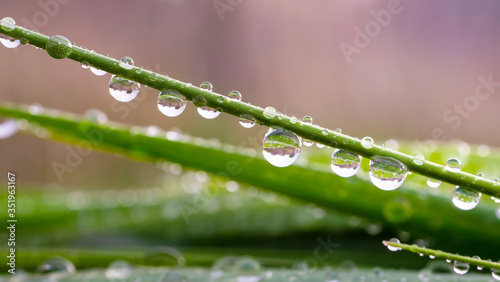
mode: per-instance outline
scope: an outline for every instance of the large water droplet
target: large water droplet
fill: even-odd
[[[72,50],[72,45],[70,41],[66,38],[64,36],[56,35],[51,37],[50,37],[46,44],[46,50],[48,54],[52,57],[56,59],[62,59],[66,58],[71,54]]]
[[[90,109],[85,112],[85,114],[86,118],[90,121],[97,124],[103,124],[107,122],[108,122],[108,118],[106,114],[100,110],[96,109]]]
[[[4,139],[8,138],[12,136],[17,132],[18,128],[15,120],[6,120],[0,123],[0,139]]]
[[[75,267],[72,262],[64,258],[60,257],[53,257],[48,259],[40,265],[38,267],[36,271],[38,273],[47,274],[49,273],[59,275],[61,276],[70,274],[74,274],[76,271]]]
[[[165,115],[169,117],[174,117],[178,116],[185,110],[187,102],[185,97],[176,91],[174,90],[167,90],[160,93],[158,99],[158,109]]]
[[[210,107],[204,106],[202,107],[198,107],[197,110],[199,114],[203,117],[207,119],[213,119],[219,116],[220,115],[220,111],[217,110]]]
[[[240,117],[239,123],[245,128],[251,128],[255,125],[256,121],[256,120],[252,115],[246,114],[242,114]]]
[[[269,106],[265,108],[263,112],[264,117],[268,118],[266,119],[271,119],[275,117],[276,116],[276,112],[275,108],[274,108],[270,106]]]
[[[213,86],[210,82],[206,81],[202,83],[201,82],[200,88],[204,89],[205,90],[211,91],[213,90]]]
[[[332,155],[331,160],[331,168],[333,172],[342,177],[350,177],[354,175],[359,171],[361,164],[361,157],[358,155],[348,151],[340,149],[335,149]]]
[[[119,66],[125,69],[129,70],[133,68],[134,66],[134,62],[132,58],[127,56],[125,56],[120,59],[120,61]]]
[[[402,249],[399,247],[392,246],[384,242],[384,244],[389,250],[395,252],[395,251],[399,251]],[[388,242],[393,243],[398,243],[398,244],[400,243],[399,239],[395,238],[391,238]]]
[[[401,186],[405,179],[407,175],[408,171],[405,165],[399,161],[395,159],[387,157],[379,156],[374,156],[370,161],[369,168],[369,172],[370,178],[373,184],[380,189],[386,191],[394,190]]]
[[[20,41],[13,38],[5,38],[0,35],[0,42],[7,48],[15,48],[20,45]]]
[[[432,188],[437,188],[441,185],[441,181],[439,180],[434,179],[432,178],[428,178],[427,183],[428,186]]]
[[[470,190],[466,188],[458,186],[456,186],[454,190],[453,195],[452,201],[454,205],[460,209],[465,210],[470,210],[477,206],[480,200],[481,194],[481,193],[476,191]]]
[[[94,67],[90,67],[91,72],[95,74],[97,76],[102,76],[106,74],[107,72],[96,68]]]
[[[242,100],[242,96],[240,92],[235,90],[231,91],[228,95],[228,98],[235,101],[240,101]]]
[[[460,261],[454,261],[453,266],[453,268],[454,272],[460,275],[464,275],[465,274],[469,271],[470,267],[469,263]]]
[[[247,257],[243,257],[236,260],[233,267],[234,274],[237,275],[236,282],[255,282],[260,281],[261,277],[260,276],[260,270],[261,268],[259,262],[251,258]]]
[[[140,84],[136,82],[114,75],[110,78],[109,87],[109,91],[112,96],[117,100],[121,102],[127,102],[131,101],[136,97],[139,92],[140,88]]]
[[[15,21],[13,18],[9,17],[4,17],[0,22],[0,27],[5,31],[12,31],[15,29],[16,25]]]
[[[374,141],[371,137],[365,137],[361,140],[361,144],[364,148],[368,149],[371,149],[373,147]]]
[[[108,279],[125,279],[131,275],[132,271],[132,266],[127,261],[123,260],[117,260],[113,262],[112,262],[106,270],[105,275]]]
[[[284,167],[288,166],[292,164],[296,161],[300,154],[301,150],[301,143],[299,137],[294,133],[280,128],[269,131],[265,136],[263,142],[263,154],[266,160],[271,164],[277,167]]]
[[[453,172],[459,172],[461,169],[461,163],[458,159],[454,158],[450,158],[446,163],[445,168],[446,169]]]

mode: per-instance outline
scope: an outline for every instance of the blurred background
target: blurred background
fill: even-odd
[[[17,24],[33,28],[47,35],[64,35],[76,44],[119,59],[123,56],[131,56],[137,65],[196,85],[209,80],[217,93],[226,94],[233,90],[241,91],[243,100],[262,107],[271,106],[286,114],[300,117],[311,114],[315,123],[333,129],[342,128],[343,132],[357,137],[372,136],[378,144],[389,138],[408,141],[432,139],[434,128],[442,128],[445,135],[442,140],[460,139],[469,143],[500,146],[500,134],[496,125],[500,103],[498,89],[485,100],[470,99],[480,82],[478,78],[492,76],[492,81],[500,81],[500,55],[497,50],[500,39],[500,3],[492,0],[475,3],[466,0],[447,3],[427,0],[411,1],[396,1],[389,20],[374,27],[375,13],[388,10],[388,1],[317,1],[307,4],[300,1],[193,1],[139,1],[117,0],[97,4],[92,2],[67,0],[38,1],[7,1],[2,3],[1,16],[13,17]],[[214,120],[204,120],[191,104],[180,117],[166,118],[156,108],[157,91],[143,87],[136,101],[122,104],[115,101],[108,92],[109,75],[98,77],[71,60],[54,60],[43,51],[31,47],[21,46],[14,49],[1,48],[1,83],[0,100],[23,104],[35,104],[80,114],[91,108],[101,109],[112,120],[134,125],[155,125],[167,130],[174,127],[193,136],[216,138],[225,143],[253,145],[247,140],[264,129],[258,126],[249,130],[242,128],[234,117],[223,114]],[[0,170],[16,170],[24,183],[59,183],[50,165],[54,161],[63,162],[67,153],[66,146],[22,135],[2,141]],[[83,178],[86,184],[97,187],[146,185],[155,180],[151,165],[137,163],[110,155],[95,152],[88,156],[74,172],[66,174],[61,184],[65,186],[81,185]],[[352,46],[353,53],[346,57],[341,48],[342,43]],[[454,105],[464,105],[466,109],[462,116],[454,110]],[[106,177],[102,172],[105,167],[110,174],[124,177]],[[443,114],[450,110],[448,117],[454,120],[444,120]],[[365,39],[361,38],[357,29],[364,31]]]

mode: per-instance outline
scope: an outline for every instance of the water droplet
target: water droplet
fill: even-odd
[[[399,251],[402,249],[399,247],[392,246],[388,244],[385,241],[384,244],[389,250],[394,252],[395,251]],[[398,243],[398,244],[400,243],[399,239],[395,238],[391,238],[388,242],[393,243]]]
[[[148,264],[146,265],[162,266],[171,265],[169,266],[175,265],[184,266],[186,262],[185,257],[176,249],[171,247],[163,246],[157,246],[159,247],[154,247],[145,252],[144,257],[144,261]]]
[[[12,136],[17,132],[18,128],[15,120],[8,119],[10,120],[6,120],[0,123],[0,139],[4,139],[8,138]]]
[[[350,177],[354,175],[359,171],[361,164],[361,157],[358,155],[348,151],[340,149],[335,149],[332,155],[331,160],[331,168],[333,172],[335,172],[338,176],[345,177]]]
[[[270,119],[274,118],[276,116],[276,112],[275,108],[274,108],[270,106],[269,106],[265,108],[263,112],[264,117]]]
[[[465,274],[469,271],[470,267],[469,263],[460,261],[454,261],[453,266],[453,268],[454,272],[460,275],[464,275]]]
[[[81,65],[83,69],[87,69],[91,67],[90,66],[89,62],[85,61],[84,60],[81,64]]]
[[[243,257],[236,260],[233,267],[233,270],[236,276],[237,274],[236,282],[256,282],[261,280],[260,273],[261,267],[259,263],[255,260],[251,258],[247,257]]]
[[[200,89],[201,88],[205,90],[211,91],[213,90],[213,86],[210,82],[206,81],[204,82],[200,85]]]
[[[500,269],[491,269],[492,276],[495,280],[500,281]]]
[[[246,114],[242,114],[240,117],[239,123],[245,128],[251,128],[255,125],[256,121],[256,120],[252,115]]]
[[[341,128],[336,128],[334,131],[337,133],[342,133],[342,132]]]
[[[314,143],[314,142],[310,140],[304,139],[303,144],[307,147],[311,147]]]
[[[91,72],[95,74],[97,76],[102,76],[106,74],[107,72],[96,68],[94,67],[90,67]]]
[[[324,144],[320,143],[316,143],[316,146],[319,148],[323,148],[326,146]]]
[[[429,255],[430,260],[431,259],[435,259],[435,256],[433,255]]]
[[[451,260],[450,259],[446,259],[446,260],[447,263],[451,263]]]
[[[85,112],[86,119],[90,121],[97,124],[103,124],[107,122],[108,122],[108,118],[106,114],[100,110],[96,109],[90,109]]]
[[[364,148],[368,149],[371,149],[373,147],[374,141],[371,137],[365,137],[361,140],[361,144]]]
[[[37,115],[42,113],[43,112],[43,108],[40,104],[36,103],[31,105],[30,105],[28,109],[28,112],[33,115]]]
[[[478,172],[477,175],[479,177],[484,178],[484,173],[480,172]]]
[[[450,158],[446,163],[445,168],[446,169],[453,172],[459,172],[461,169],[461,163],[458,159],[454,158]]]
[[[476,255],[471,257],[474,259],[480,260],[482,259],[478,256]],[[483,267],[481,266],[476,266],[477,270],[481,271],[482,269],[483,271]]]
[[[161,129],[157,126],[151,125],[153,126],[149,126],[146,128],[145,135],[146,135],[150,137],[158,137],[160,135],[161,131]]]
[[[242,96],[240,92],[235,90],[231,91],[228,95],[228,98],[235,101],[240,101],[242,100]]]
[[[313,122],[313,118],[310,116],[304,116],[302,120],[303,123],[308,124],[312,124]]]
[[[294,116],[293,115],[290,119],[290,123],[292,124],[296,124],[298,122],[298,118]]]
[[[424,164],[424,160],[425,160],[424,156],[420,155],[416,155],[418,156],[415,156],[412,160],[414,164],[419,165],[419,166]]]
[[[198,107],[202,107],[206,105],[207,103],[207,102],[206,98],[201,95],[198,95],[194,97],[192,101],[195,106]]]
[[[277,167],[284,167],[289,166],[295,162],[299,156],[301,151],[301,143],[299,137],[294,133],[280,128],[269,131],[265,136],[263,142],[263,154],[266,160],[271,164]]]
[[[136,97],[139,92],[140,88],[140,84],[136,82],[114,75],[110,78],[109,87],[109,91],[112,96],[117,100],[121,102],[127,102],[131,101]]]
[[[439,180],[434,179],[432,178],[428,178],[427,181],[427,185],[432,188],[437,188],[441,185],[441,181]]]
[[[499,198],[492,196],[491,195],[491,199],[496,203],[500,203],[500,198]]]
[[[0,27],[5,31],[12,31],[16,28],[16,24],[14,19],[10,17],[4,17],[0,22]]]
[[[476,191],[470,190],[469,189],[458,186],[456,186],[453,193],[453,197],[452,201],[454,205],[460,209],[465,210],[470,210],[476,207],[479,202],[481,197],[481,193]]]
[[[75,267],[72,262],[64,258],[60,257],[53,257],[48,259],[40,265],[38,267],[36,271],[37,273],[46,274],[50,273],[52,274],[63,275],[74,274],[76,271]]]
[[[66,58],[71,54],[72,50],[72,45],[71,43],[66,37],[58,35],[57,35],[50,37],[46,44],[46,50],[48,54],[52,57],[56,59],[62,59]]]
[[[132,58],[127,56],[125,56],[120,59],[120,61],[119,66],[125,69],[129,70],[133,68],[134,66],[134,62]]]
[[[380,189],[386,191],[394,190],[401,186],[405,179],[407,175],[408,171],[405,165],[399,161],[393,158],[378,156],[374,156],[370,161],[369,168],[369,172],[370,178],[373,184]]]
[[[19,46],[20,45],[20,41],[13,38],[5,38],[0,36],[0,42],[7,48],[15,48]]]
[[[23,45],[25,45],[29,43],[29,40],[27,38],[23,37],[20,39],[20,43]]]
[[[160,93],[157,101],[158,109],[165,115],[169,117],[174,117],[178,116],[185,110],[187,102],[185,97],[176,91],[174,90],[167,90]]]
[[[207,119],[214,119],[219,116],[221,112],[217,110],[210,107],[204,106],[202,107],[198,107],[197,110],[199,114],[203,117]]]
[[[106,270],[105,275],[108,279],[125,279],[131,275],[132,271],[132,266],[127,261],[123,260],[117,260],[112,262]]]
[[[325,137],[326,136],[328,135],[328,131],[327,130],[323,130],[322,133]]]

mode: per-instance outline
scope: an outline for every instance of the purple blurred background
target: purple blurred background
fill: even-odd
[[[311,115],[316,123],[332,129],[339,127],[347,134],[358,137],[372,136],[378,144],[389,138],[399,140],[423,140],[435,138],[432,133],[435,128],[441,128],[446,135],[442,140],[461,139],[472,144],[500,145],[500,133],[498,129],[500,84],[486,87],[480,81],[480,77],[500,82],[500,2],[494,0],[475,2],[462,0],[450,2],[425,0],[402,1],[269,1],[223,0],[209,1],[181,0],[147,1],[115,0],[109,1],[39,0],[2,1],[0,17],[11,16],[20,25],[27,27],[31,25],[46,35],[64,35],[76,44],[119,59],[123,56],[131,56],[137,65],[197,85],[206,80],[213,83],[215,92],[225,94],[235,89],[243,93],[243,100],[262,107],[271,106],[286,114],[299,117]],[[156,108],[157,91],[142,87],[140,95],[143,101],[117,105],[107,90],[110,75],[97,77],[74,61],[52,59],[45,52],[25,45],[11,50],[0,46],[1,101],[29,104],[40,103],[43,107],[83,114],[87,109],[96,108],[105,112],[111,120],[136,125],[156,125],[166,130],[175,127],[194,136],[218,139],[226,143],[239,144],[263,130],[259,126],[245,130],[238,124],[237,118],[223,114],[214,120],[203,120],[191,103],[181,116],[174,118],[164,117]],[[0,141],[1,171],[14,170],[23,184],[58,183],[63,186],[130,187],[153,184],[157,171],[153,165],[137,163],[116,156],[94,152],[59,183],[51,165],[53,161],[63,162],[67,154],[67,146],[23,135]],[[483,99],[479,99],[476,90],[479,86]],[[354,52],[346,56],[346,49]]]

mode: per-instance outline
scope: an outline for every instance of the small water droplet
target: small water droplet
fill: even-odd
[[[71,54],[72,50],[72,45],[71,43],[66,37],[58,35],[57,35],[50,37],[46,44],[46,50],[48,54],[52,57],[56,59],[62,59],[66,58]]]
[[[128,102],[133,100],[138,95],[140,88],[140,84],[136,82],[114,75],[110,78],[109,87],[109,91],[112,96],[118,101],[123,102]]]
[[[399,161],[393,158],[378,156],[374,156],[370,161],[369,168],[369,172],[370,178],[373,184],[380,189],[385,191],[389,191],[394,190],[401,186],[405,179],[407,175],[408,171],[405,165]]]
[[[323,130],[322,133],[325,137],[326,136],[328,135],[328,131],[327,130]]]
[[[204,106],[202,107],[198,107],[197,110],[200,115],[206,119],[214,119],[219,116],[221,112],[216,109],[211,108],[211,107]]]
[[[471,257],[474,259],[480,260],[482,259],[478,256],[476,255]],[[481,266],[476,266],[477,270],[481,271],[482,269],[483,271],[483,267]]]
[[[312,124],[313,122],[313,118],[310,116],[304,116],[302,120],[303,123],[308,124]]]
[[[465,274],[469,271],[470,267],[469,263],[460,261],[454,261],[453,266],[453,268],[454,272],[460,275],[464,275]]]
[[[84,60],[81,64],[82,68],[85,69],[89,69],[90,67],[90,66],[89,62],[85,61]]]
[[[129,70],[133,68],[134,66],[134,62],[132,58],[127,56],[125,56],[120,59],[120,61],[119,66],[125,69]]]
[[[261,280],[260,273],[261,267],[259,263],[255,260],[251,258],[247,257],[243,257],[236,260],[233,267],[233,271],[236,276],[237,274],[236,281],[239,282],[256,282]]]
[[[476,191],[470,190],[466,188],[460,186],[456,186],[454,190],[453,195],[452,201],[454,205],[460,209],[465,210],[470,210],[476,207],[479,202],[481,197],[481,193]]]
[[[416,156],[415,156],[412,160],[414,164],[419,165],[419,166],[424,164],[425,159],[423,155],[418,155]]]
[[[361,144],[364,148],[368,149],[371,149],[373,147],[374,141],[371,137],[365,137],[361,140]]]
[[[217,102],[221,104],[225,102],[226,100],[227,99],[223,96],[220,96],[217,98]]]
[[[184,266],[186,262],[185,258],[180,251],[174,248],[166,246],[158,246],[150,249],[145,252],[144,256],[144,260],[148,265],[161,266],[170,266],[175,265]]]
[[[323,148],[326,146],[324,144],[320,143],[316,143],[316,146],[319,148]]]
[[[185,110],[187,102],[185,97],[176,91],[174,90],[167,90],[160,93],[158,99],[157,103],[159,111],[166,116],[170,117],[174,117],[178,116]]]
[[[242,114],[240,117],[239,123],[245,128],[251,128],[255,125],[256,121],[256,120],[252,115],[246,114]]]
[[[4,17],[0,22],[0,27],[5,31],[12,31],[16,28],[16,24],[14,19],[10,17]]]
[[[274,108],[270,106],[269,106],[264,109],[263,114],[265,118],[270,119],[274,118],[276,116],[276,112],[275,108]]]
[[[299,121],[297,117],[293,116],[290,118],[290,123],[293,124],[295,124]]]
[[[295,162],[299,156],[301,151],[301,143],[299,137],[294,133],[280,128],[269,131],[265,136],[263,142],[263,154],[266,160],[271,164],[277,167],[284,167],[289,166]]]
[[[359,171],[361,164],[361,157],[358,155],[348,151],[340,149],[335,149],[332,155],[331,160],[331,168],[333,172],[335,172],[338,176],[345,177],[350,177],[354,175]]]
[[[395,251],[399,251],[402,249],[399,247],[392,246],[384,242],[384,244],[389,250],[394,252]],[[398,243],[398,244],[400,243],[399,239],[395,238],[391,238],[388,242],[393,243]]]
[[[36,103],[31,105],[30,105],[28,109],[28,112],[33,115],[37,115],[42,113],[43,112],[43,108],[40,104]]]
[[[341,128],[336,128],[334,131],[337,133],[342,133],[342,132]]]
[[[206,98],[201,95],[198,95],[194,97],[192,103],[193,101],[193,104],[197,107],[202,107],[206,105],[207,103],[207,102]]]
[[[8,138],[12,136],[16,133],[18,129],[17,124],[15,120],[9,119],[10,120],[6,120],[0,123],[0,139],[4,139]]]
[[[19,46],[20,45],[20,41],[13,38],[4,37],[0,36],[0,42],[7,48],[15,48]]]
[[[202,83],[201,82],[200,88],[208,91],[212,91],[213,90],[213,86],[210,82],[206,81]]]
[[[430,260],[431,259],[435,259],[435,256],[433,255],[429,255]]]
[[[450,259],[446,259],[446,260],[447,263],[451,263],[451,260]]]
[[[38,267],[36,271],[37,273],[46,274],[50,273],[53,274],[59,275],[61,276],[70,274],[74,274],[76,271],[75,267],[72,262],[64,258],[60,257],[53,257],[48,259],[40,265]]]
[[[454,158],[450,158],[446,163],[445,168],[446,169],[453,172],[459,172],[461,169],[461,163],[458,159]]]
[[[29,42],[29,40],[27,38],[23,37],[20,39],[20,43],[23,45],[27,45]]]
[[[96,68],[94,67],[90,67],[91,72],[95,74],[97,76],[102,76],[106,74],[107,72]]]
[[[117,260],[112,262],[106,270],[105,275],[108,279],[125,279],[131,275],[132,271],[132,266],[127,261],[123,260]]]
[[[231,91],[228,95],[228,98],[235,101],[240,101],[242,100],[242,96],[240,92],[235,90]]]
[[[432,178],[428,178],[427,181],[427,185],[432,188],[437,188],[441,185],[441,181],[439,180],[434,179]]]
[[[306,139],[304,139],[303,143],[306,147],[310,147],[315,144],[314,143],[314,142],[310,140]]]
[[[106,114],[102,111],[97,109],[90,109],[85,112],[86,119],[90,121],[97,124],[103,124],[107,122],[108,122],[108,118]]]
[[[500,281],[500,269],[491,269],[492,276],[495,280]]]

